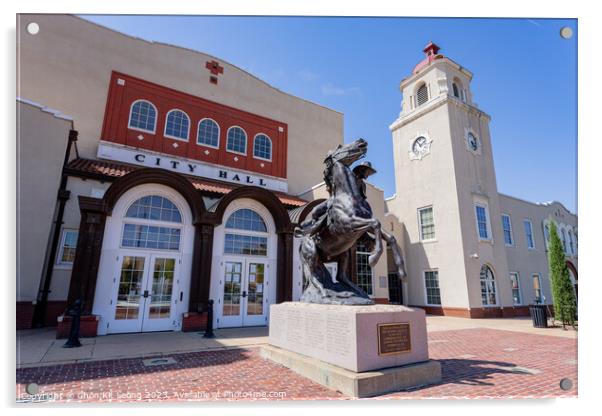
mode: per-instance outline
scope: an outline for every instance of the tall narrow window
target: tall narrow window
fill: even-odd
[[[538,274],[533,274],[532,277],[535,300],[534,298],[534,302],[537,304],[543,303],[542,293],[541,286],[541,282],[540,275]]]
[[[425,278],[426,300],[428,305],[441,305],[440,291],[438,275],[438,271],[425,271]]]
[[[203,145],[216,148],[219,146],[219,128],[218,124],[214,121],[210,119],[204,119],[199,122],[197,139],[197,143]]]
[[[497,304],[496,291],[496,287],[493,273],[491,269],[488,265],[483,265],[480,272],[480,279],[482,302],[483,306],[489,306]]]
[[[433,213],[433,206],[419,209],[418,212],[419,222],[420,240],[431,240],[435,239],[435,231]]]
[[[266,160],[271,161],[272,157],[272,144],[270,138],[264,134],[257,134],[254,139],[254,144],[253,149],[254,147],[253,155],[254,157]]]
[[[574,246],[573,235],[571,231],[571,230],[568,231],[569,249],[570,249],[569,254],[573,255],[574,253],[575,255]]]
[[[563,228],[559,231],[561,231],[561,238],[563,249],[563,250],[566,254],[567,250],[567,242],[566,233],[564,228]]]
[[[74,261],[77,243],[78,235],[78,231],[65,229],[62,235],[61,244],[59,254],[57,258],[57,264],[64,265],[71,265]]]
[[[529,249],[533,249],[535,246],[532,228],[532,224],[530,220],[525,219],[523,222],[524,226],[525,233],[527,246]]]
[[[513,246],[513,238],[511,220],[509,215],[504,214],[503,216],[502,214],[502,223],[504,235],[505,244],[509,246]]]
[[[428,101],[428,89],[426,84],[423,84],[417,91],[416,97],[417,101],[417,106],[420,106],[424,104]]]
[[[356,248],[357,281],[357,285],[362,289],[368,294],[371,295],[372,293],[372,269],[369,264],[369,259],[370,251],[366,243],[362,241],[358,241]]]
[[[140,130],[151,133],[155,133],[156,121],[156,117],[157,113],[155,108],[152,103],[144,100],[138,100],[133,103],[131,107],[129,119],[128,127],[133,129]]]
[[[247,136],[245,132],[242,128],[238,127],[232,127],[228,130],[227,139],[227,145],[226,147],[227,151],[238,153],[246,155],[246,146]]]
[[[167,137],[173,138],[181,140],[188,140],[189,132],[190,120],[187,114],[180,110],[170,110],[167,115],[164,135]]]
[[[491,239],[489,230],[487,208],[485,205],[477,204],[475,206],[476,212],[476,216],[478,232],[479,239],[484,240],[489,240]]]
[[[519,277],[518,273],[514,272],[511,272],[510,275],[511,285],[513,300],[513,304],[516,305],[521,305],[522,301],[520,287]]]
[[[452,85],[453,93],[454,97],[459,98],[460,98],[460,94],[458,86],[456,83],[453,83]]]

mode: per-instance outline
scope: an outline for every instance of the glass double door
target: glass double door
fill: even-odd
[[[268,281],[267,262],[260,260],[233,258],[225,258],[223,262],[221,292],[222,290],[219,321],[219,327],[263,326],[267,324],[268,293],[267,288]]]
[[[115,279],[116,286],[111,304],[114,305],[112,320],[108,322],[107,333],[159,331],[174,329],[173,309],[178,299],[174,299],[174,292],[177,286],[177,271],[178,257],[168,254],[144,254],[132,252],[124,254],[118,258],[119,266],[118,275]]]

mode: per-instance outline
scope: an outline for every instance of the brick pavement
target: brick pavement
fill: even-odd
[[[261,359],[256,348],[209,351],[170,355],[177,363],[168,365],[144,366],[141,359],[123,359],[17,369],[17,396],[18,401],[104,402],[224,400],[343,400],[349,398],[314,383],[277,364]],[[428,333],[430,357],[442,363],[443,380],[438,385],[380,396],[379,399],[442,398],[499,398],[574,397],[577,393],[577,340],[479,328]],[[31,397],[24,391],[28,383],[36,383],[40,386],[38,395]],[[566,392],[560,389],[559,380],[565,377],[572,379],[573,388]]]

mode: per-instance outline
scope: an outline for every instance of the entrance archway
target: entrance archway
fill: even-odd
[[[174,330],[180,330],[182,316],[188,309],[194,236],[195,232],[192,222],[192,211],[183,196],[172,188],[158,184],[143,184],[130,189],[122,194],[113,207],[111,215],[107,217],[94,300],[93,313],[100,316],[98,334],[129,332],[140,332]]]
[[[211,297],[214,301],[214,326],[217,328],[268,325],[269,305],[277,302],[277,290],[279,283],[276,273],[279,253],[275,222],[269,210],[259,202],[249,198],[241,198],[231,202],[224,211],[222,224],[215,228],[214,236],[213,261],[211,283]]]

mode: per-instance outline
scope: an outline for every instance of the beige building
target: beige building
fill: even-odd
[[[322,160],[327,151],[343,143],[343,114],[279,90],[233,65],[201,52],[128,36],[70,15],[19,15],[18,20],[18,97],[19,167],[17,328],[58,324],[59,336],[69,327],[65,311],[81,300],[84,315],[81,328],[85,335],[170,330],[194,331],[206,327],[207,313],[213,300],[214,327],[267,325],[271,304],[300,298],[303,286],[294,228],[327,193],[322,178]],[[375,268],[369,268],[366,244],[359,242],[351,252],[350,275],[378,303],[402,303],[424,307],[430,312],[474,317],[520,315],[535,296],[550,304],[544,229],[550,218],[561,224],[576,284],[577,218],[557,203],[537,205],[498,194],[488,129],[489,116],[474,106],[470,89],[471,73],[438,53],[435,44],[425,48],[427,56],[400,85],[404,97],[401,115],[392,125],[397,195],[386,200],[382,190],[368,183],[367,196],[376,217],[402,243],[409,279],[403,286],[395,274],[390,253],[384,254]],[[29,31],[34,22],[40,31]]]
[[[325,194],[322,184],[323,158],[327,151],[343,143],[343,114],[281,91],[237,67],[215,57],[176,46],[134,38],[70,15],[19,15],[18,20],[19,194],[19,264],[17,294],[18,328],[67,322],[60,315],[78,299],[83,300],[84,330],[94,334],[164,330],[197,330],[205,325],[209,301],[213,299],[215,327],[266,325],[270,304],[299,298],[302,289],[294,227]],[[354,252],[353,277],[379,302],[388,302],[386,254],[374,270],[366,266],[367,254]],[[383,191],[370,186],[368,195],[378,217],[385,218]],[[40,31],[30,34],[29,24],[35,23]]]
[[[473,100],[470,84],[473,74],[461,65],[438,53],[439,48],[430,42],[424,50],[426,56],[400,84],[403,97],[401,114],[389,127],[392,133],[396,183],[396,195],[386,200],[388,212],[396,216],[403,225],[404,250],[408,261],[409,282],[404,287],[404,303],[425,307],[429,312],[470,317],[522,315],[528,313],[526,305],[538,302],[550,304],[552,300],[548,275],[547,248],[547,224],[551,219],[558,223],[561,237],[565,243],[568,264],[577,288],[577,217],[558,203],[535,204],[500,194],[497,189],[489,126],[490,116],[477,107]]]

